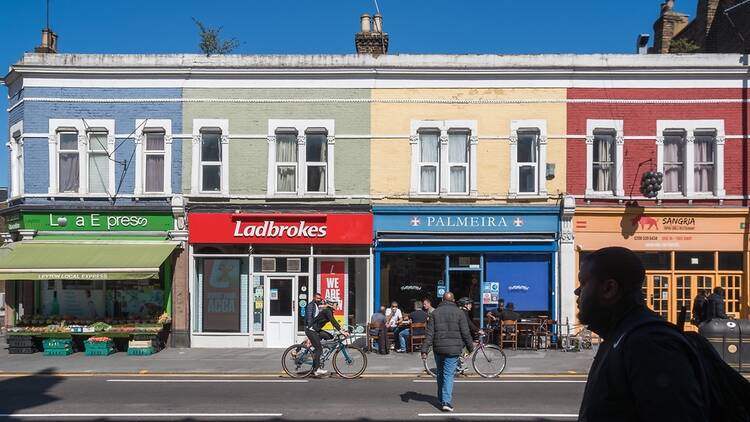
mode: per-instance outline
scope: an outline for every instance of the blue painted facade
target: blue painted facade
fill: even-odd
[[[39,88],[29,87],[18,91],[14,97],[15,103],[21,98],[69,99],[77,101],[26,101],[12,110],[9,121],[11,125],[20,120],[24,121],[24,133],[41,135],[49,132],[49,119],[106,119],[115,121],[116,143],[115,186],[119,187],[118,194],[133,194],[135,185],[134,140],[126,137],[134,135],[136,119],[167,119],[172,121],[172,132],[176,134],[182,133],[182,107],[180,102],[89,102],[77,100],[93,99],[97,100],[118,99],[181,98],[182,90],[178,88],[119,88],[115,89],[93,88]],[[48,137],[26,137],[24,141],[24,188],[26,194],[47,194],[49,185],[49,164]],[[172,192],[181,193],[182,146],[179,142],[172,142]]]
[[[471,295],[480,316],[495,308],[499,298],[514,300],[520,312],[556,315],[558,307],[557,300],[558,283],[557,276],[558,245],[560,226],[560,208],[555,206],[498,206],[486,207],[469,205],[463,206],[373,206],[375,248],[374,301],[375,308],[395,298],[382,296],[382,291],[390,291],[392,296],[404,294],[395,291],[397,286],[382,269],[385,262],[402,262],[404,256],[409,260],[417,260],[428,255],[434,261],[439,255],[442,272],[436,287],[417,279],[418,275],[409,275],[415,282],[405,288],[423,291],[439,296],[447,290],[462,289],[452,284],[452,278],[466,279],[465,274],[472,274],[477,280],[477,286]],[[390,283],[387,289],[382,289],[385,282]],[[413,295],[409,300],[419,298]]]

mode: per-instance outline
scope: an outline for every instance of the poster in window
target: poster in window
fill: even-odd
[[[527,255],[491,255],[486,257],[486,279],[490,286],[490,290],[494,288],[493,283],[498,283],[498,298],[504,299],[505,303],[514,303],[516,311],[549,313],[551,300],[551,266],[549,254],[529,254]]]
[[[334,317],[344,329],[347,324],[348,306],[348,279],[347,262],[342,259],[327,259],[319,261],[317,286],[321,296],[325,299],[334,299],[338,301],[338,305],[334,310]],[[323,328],[328,329],[333,329],[330,323]]]
[[[203,331],[210,332],[240,332],[240,308],[239,304],[240,290],[240,269],[241,261],[237,259],[204,259],[203,264]]]

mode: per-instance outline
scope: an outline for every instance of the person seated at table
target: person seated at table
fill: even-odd
[[[519,313],[514,311],[514,305],[511,301],[510,303],[508,303],[506,308],[500,315],[501,319],[499,320],[503,321],[507,321],[510,320],[515,321],[519,321],[521,318]]]
[[[386,306],[381,306],[379,310],[372,315],[370,319],[370,323],[383,328],[374,328],[370,329],[370,335],[378,337],[378,340],[373,342],[372,350],[378,350],[380,354],[387,354],[388,352],[387,337],[385,329],[386,315],[385,317]]]
[[[386,319],[386,328],[394,334],[394,342],[397,338],[397,330],[403,321],[403,315],[401,310],[400,310],[396,301],[392,301],[390,308],[387,309],[385,313]],[[390,346],[393,347],[393,345]]]
[[[499,299],[497,308],[491,311],[487,312],[486,316],[488,320],[488,324],[493,325],[499,325],[501,320],[501,315],[505,308],[505,304],[504,299]]]
[[[428,318],[428,313],[422,310],[422,302],[418,301],[414,301],[414,310],[410,314],[410,324],[417,323],[426,323]],[[412,329],[410,325],[398,331],[399,348],[396,352],[401,353],[406,352],[407,339],[412,333]],[[418,333],[415,329],[414,335],[422,335],[425,329],[419,329]]]

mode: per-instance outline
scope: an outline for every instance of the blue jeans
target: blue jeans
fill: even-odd
[[[434,353],[434,357],[437,365],[437,398],[440,403],[451,403],[452,399],[453,382],[458,362],[458,356],[450,356],[442,354]]]
[[[407,339],[411,332],[409,328],[407,328],[400,331],[399,336],[399,340],[400,350],[404,350],[406,349]]]

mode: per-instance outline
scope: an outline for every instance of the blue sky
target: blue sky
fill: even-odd
[[[234,52],[244,54],[276,54],[317,53],[346,54],[354,52],[353,36],[359,27],[359,15],[374,12],[373,0],[51,0],[50,26],[58,33],[60,52],[96,53],[198,53],[198,35],[192,16],[211,26],[223,26],[223,36],[237,38],[242,45]],[[663,0],[517,0],[379,0],[385,31],[390,33],[390,53],[492,53],[509,54],[532,53],[632,53],[637,33],[650,32]],[[0,39],[0,73],[5,74],[9,66],[39,43],[40,31],[44,26],[44,0],[17,0],[3,5]],[[0,187],[8,184],[7,147],[0,151]],[[677,0],[675,9],[694,16],[697,0]],[[8,137],[7,116],[5,111],[0,121],[0,139],[4,145]],[[7,110],[7,90],[3,87],[0,108]]]

